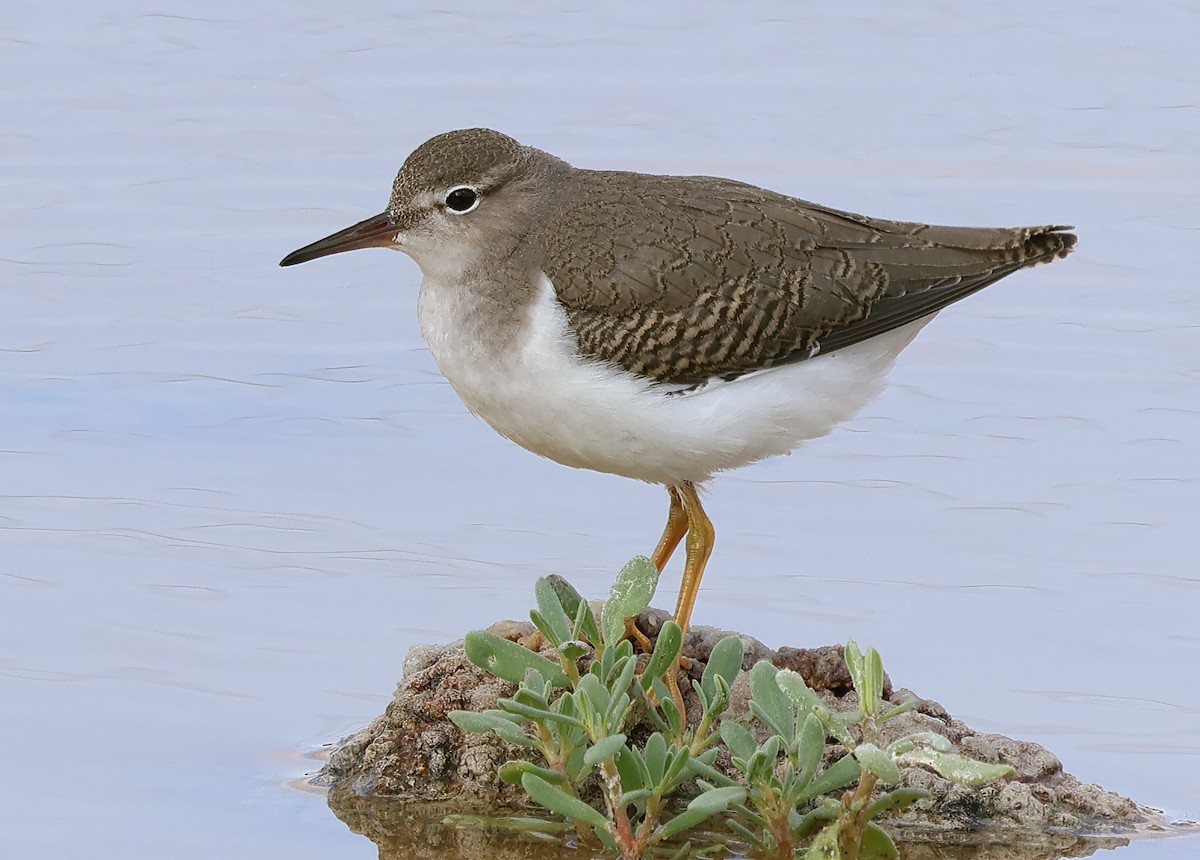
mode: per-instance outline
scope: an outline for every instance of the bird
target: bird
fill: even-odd
[[[661,573],[681,541],[686,555],[674,619],[686,633],[716,536],[701,501],[700,490],[713,476],[797,448],[854,416],[879,390],[897,355],[940,310],[1023,268],[1065,257],[1077,244],[1073,226],[974,228],[885,220],[842,211],[731,179],[583,169],[495,130],[472,128],[441,133],[416,148],[398,169],[385,211],[286,255],[282,267],[361,248],[384,247],[405,252],[422,271],[416,311],[423,336],[438,368],[468,409],[514,443],[558,463],[662,485],[670,498],[666,524],[650,559]]]

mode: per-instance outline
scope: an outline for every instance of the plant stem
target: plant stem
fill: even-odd
[[[638,860],[641,855],[641,846],[639,840],[635,838],[632,826],[625,808],[619,801],[622,793],[620,775],[612,759],[601,763],[601,772],[605,780],[607,791],[606,800],[610,817],[615,827],[614,839],[621,850],[621,860]]]
[[[856,790],[848,801],[844,800],[848,814],[843,817],[839,829],[839,849],[842,857],[846,860],[858,860],[861,841],[870,817],[868,813],[877,778],[874,774],[863,770]]]
[[[572,686],[572,690],[577,689],[580,679],[580,675],[576,661],[565,658],[560,655],[559,661]]]
[[[771,802],[761,810],[767,823],[772,838],[775,844],[776,856],[781,860],[792,860],[795,852],[791,829],[788,820],[788,814],[791,808],[785,803],[779,803],[773,792],[765,792]]]
[[[662,809],[665,804],[659,795],[653,794],[647,801],[645,813],[637,834],[637,840],[639,848],[643,849],[651,843],[651,838],[658,821]]]

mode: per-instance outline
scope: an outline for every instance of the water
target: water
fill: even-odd
[[[559,467],[513,447],[466,414],[425,353],[415,326],[416,268],[402,256],[367,251],[280,271],[285,252],[379,210],[402,156],[431,134],[466,125],[491,125],[584,166],[725,174],[873,215],[952,223],[1076,223],[1082,246],[1067,262],[1021,274],[946,312],[898,361],[889,390],[850,425],[794,455],[717,480],[709,499],[719,543],[694,620],[745,630],[774,645],[858,641],[879,647],[893,676],[977,727],[1044,742],[1079,776],[1181,816],[1200,817],[1200,708],[1194,520],[1200,501],[1200,302],[1195,293],[1200,78],[1190,54],[1200,16],[1189,4],[1109,5],[1071,14],[1028,2],[985,6],[872,4],[844,12],[776,4],[738,14],[694,4],[411,8],[269,3],[212,8],[181,3],[17,5],[6,11],[0,98],[0,237],[0,729],[9,742],[0,805],[0,852],[9,857],[373,857],[375,848],[287,782],[316,766],[303,754],[371,719],[388,699],[407,648],[526,611],[535,576],[558,571],[596,595],[627,556],[650,548],[666,510],[662,490]],[[1122,849],[1124,858],[1189,856],[1195,843],[1157,842]]]

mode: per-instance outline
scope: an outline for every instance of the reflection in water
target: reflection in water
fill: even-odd
[[[367,837],[378,846],[379,860],[473,860],[484,857],[500,860],[551,860],[555,858],[582,858],[600,856],[600,852],[580,847],[568,847],[558,838],[509,831],[451,827],[441,823],[445,817],[462,810],[440,805],[408,805],[384,798],[361,796],[347,788],[330,792],[328,800],[331,810],[354,832]]]
[[[504,831],[447,826],[442,823],[446,815],[459,811],[445,806],[404,804],[387,798],[363,797],[348,788],[331,792],[328,799],[331,810],[354,832],[365,836],[377,845],[379,860],[477,860],[483,857],[505,860],[573,860],[603,856],[601,850],[566,844],[553,837]],[[1129,845],[1128,836],[1093,836],[1064,833],[1012,832],[1004,835],[983,831],[975,833],[934,834],[905,832],[896,834],[903,860],[1053,860],[1088,856],[1099,850]],[[731,851],[736,851],[738,843],[731,843]]]

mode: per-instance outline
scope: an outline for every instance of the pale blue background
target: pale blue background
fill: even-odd
[[[1181,816],[1200,817],[1200,642],[1196,523],[1200,505],[1199,68],[1193,54],[1200,16],[1194,3],[652,4],[179,3],[8,3],[0,55],[0,640],[0,730],[7,742],[0,795],[0,854],[6,857],[372,858],[375,849],[328,814],[321,798],[284,785],[317,766],[305,753],[373,718],[389,697],[407,647],[527,611],[534,577],[558,571],[597,596],[621,562],[652,547],[666,509],[661,490],[538,461],[469,417],[434,369],[415,328],[416,267],[404,257],[373,250],[281,271],[283,253],[379,210],[403,156],[431,134],[467,125],[491,125],[584,166],[725,174],[871,215],[963,224],[1076,223],[1081,247],[1068,261],[1019,275],[946,312],[900,359],[887,392],[855,422],[797,454],[715,481],[710,499],[719,540],[695,619],[748,631],[775,645],[858,641],[880,647],[892,676],[977,726],[1046,743],[1075,774]],[[1189,857],[1197,846],[1171,842],[1125,849],[1121,857]],[[673,604],[674,570],[659,603]]]

